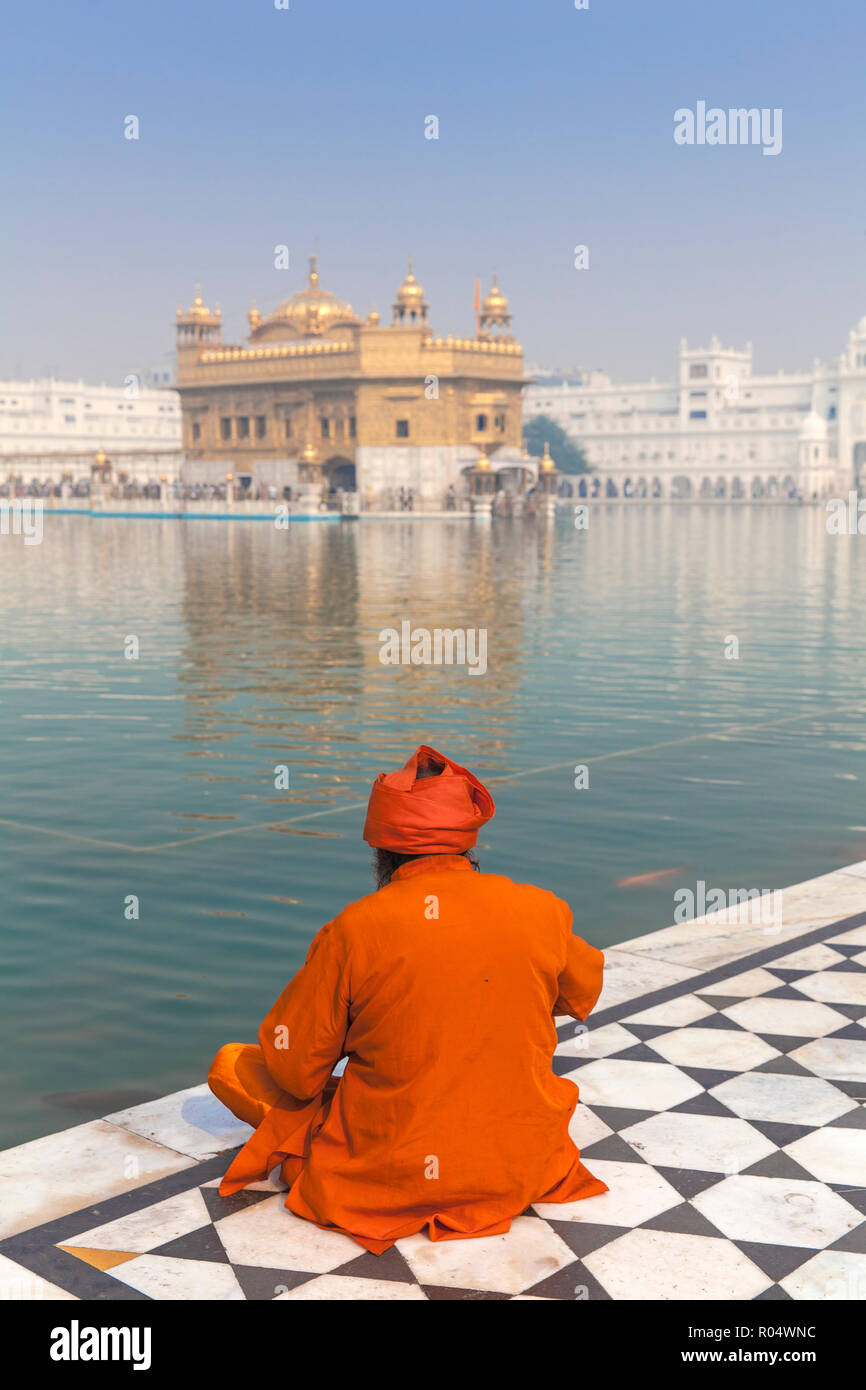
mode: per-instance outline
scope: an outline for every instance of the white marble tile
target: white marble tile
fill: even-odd
[[[597,1011],[640,997],[647,993],[679,983],[692,977],[697,971],[615,948],[605,951],[604,983],[600,999],[596,1006]]]
[[[325,1230],[287,1210],[284,1205],[284,1195],[277,1195],[221,1219],[214,1224],[232,1263],[267,1268],[303,1270],[313,1273],[328,1273],[362,1253],[362,1247],[348,1236],[340,1232]]]
[[[829,1082],[819,1078],[764,1072],[750,1072],[724,1081],[710,1090],[711,1096],[744,1119],[803,1125],[824,1125],[852,1109],[852,1101]]]
[[[575,1024],[573,1032],[558,1044],[555,1055],[563,1057],[588,1058],[601,1058],[622,1050],[638,1042],[637,1036],[629,1031],[618,1023],[611,1023],[598,1028],[592,1028],[590,1018],[590,1026]]]
[[[780,986],[780,980],[762,968],[755,968],[740,974],[726,978],[703,990],[702,993],[710,997],[714,995],[745,997],[759,996]]]
[[[103,1120],[96,1120],[0,1152],[0,1190],[4,1196],[0,1219],[0,1237],[6,1237],[44,1223],[100,1200],[104,1200],[191,1166],[192,1160],[187,1156],[133,1134]]]
[[[613,1132],[610,1127],[583,1102],[579,1102],[573,1114],[569,1127],[569,1134],[575,1144],[582,1149],[610,1136]]]
[[[836,1037],[826,1037],[813,1040],[796,1049],[789,1054],[792,1060],[801,1064],[821,1077],[849,1081],[866,1081],[866,1041]],[[866,1084],[864,1084],[863,1098],[866,1098]]]
[[[725,1117],[668,1112],[651,1116],[621,1131],[621,1137],[648,1163],[664,1167],[733,1174],[742,1171],[775,1151],[776,1146],[744,1120]]]
[[[825,971],[804,977],[796,982],[796,989],[813,999],[829,1004],[840,1003],[861,1004],[866,1008],[866,972],[840,971]]]
[[[245,1296],[230,1265],[218,1262],[146,1254],[114,1267],[109,1271],[112,1277],[158,1301],[245,1301]]]
[[[144,1253],[210,1223],[210,1216],[198,1188],[193,1188],[162,1201],[150,1204],[116,1220],[87,1229],[63,1240],[65,1246]]]
[[[684,1027],[714,1013],[716,1008],[692,994],[685,994],[662,1003],[640,1011],[624,1020],[626,1026],[631,1023],[665,1027]]]
[[[522,1216],[513,1221],[509,1233],[465,1240],[430,1241],[424,1232],[397,1241],[397,1247],[421,1284],[508,1293],[520,1293],[575,1261],[574,1254],[546,1223],[535,1218]]]
[[[819,943],[793,952],[772,962],[772,968],[791,969],[800,969],[814,971],[823,970],[838,964],[842,958],[829,945]],[[774,982],[778,986],[779,980]]]
[[[828,944],[857,945],[862,945],[866,948],[866,924],[844,932],[837,936],[828,939]]]
[[[866,950],[865,950],[850,958],[854,963],[866,967]]]
[[[583,1264],[613,1298],[619,1300],[751,1300],[768,1287],[772,1281],[735,1247],[724,1239],[650,1230],[633,1230],[584,1257]]]
[[[667,1061],[679,1066],[735,1071],[745,1071],[780,1055],[779,1051],[751,1033],[717,1028],[687,1027],[651,1039],[649,1045]]]
[[[856,877],[866,878],[866,861],[859,861],[859,862],[846,866],[841,872],[852,875]]]
[[[784,1151],[800,1165],[823,1182],[836,1185],[849,1184],[853,1187],[862,1189],[866,1184],[866,1130],[836,1126],[818,1130],[801,1138],[786,1146]]]
[[[722,1010],[724,1014],[742,1027],[754,1032],[775,1035],[802,1036],[806,1038],[820,1037],[844,1027],[849,1021],[844,1015],[820,1002],[782,998],[771,999],[762,997],[743,1001]]]
[[[104,1117],[114,1124],[202,1161],[244,1143],[253,1132],[251,1127],[241,1122],[202,1084]]]
[[[866,1254],[827,1250],[817,1254],[790,1275],[778,1281],[782,1288],[794,1299],[820,1302],[827,1301],[866,1301]]]
[[[588,1063],[570,1077],[578,1083],[582,1101],[591,1107],[598,1106],[622,1107],[649,1110],[664,1110],[700,1094],[703,1087],[675,1067],[663,1062],[653,1063],[612,1058],[607,1058]]]
[[[631,1227],[640,1224],[681,1203],[683,1199],[673,1186],[646,1163],[593,1159],[590,1164],[593,1175],[608,1184],[608,1192],[570,1203],[534,1203],[533,1210],[546,1219],[590,1222],[594,1224]]]
[[[321,1275],[277,1296],[273,1301],[428,1301],[420,1286],[400,1281],[390,1281],[334,1275]]]
[[[860,1214],[842,1198],[818,1182],[803,1180],[738,1175],[726,1178],[720,1183],[691,1199],[693,1205],[730,1239],[736,1240],[820,1249],[835,1242],[861,1222]]]
[[[0,1301],[78,1301],[77,1296],[63,1289],[4,1256],[0,1254]]]

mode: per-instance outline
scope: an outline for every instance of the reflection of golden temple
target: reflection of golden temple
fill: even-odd
[[[304,443],[315,441],[321,483],[360,493],[364,502],[409,485],[419,499],[442,500],[450,486],[459,489],[480,456],[493,457],[492,470],[520,465],[523,349],[512,337],[510,307],[495,278],[480,310],[476,337],[435,336],[428,321],[429,306],[411,261],[394,298],[392,323],[383,325],[374,308],[363,321],[350,306],[320,285],[317,257],[310,257],[307,285],[264,315],[253,302],[248,314],[249,334],[245,347],[223,344],[220,310],[210,311],[197,284],[194,302],[177,316],[178,386],[182,401],[186,480],[194,482],[221,479],[228,464],[243,481],[292,487],[309,479]]]

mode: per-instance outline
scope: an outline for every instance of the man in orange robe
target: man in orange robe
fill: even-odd
[[[376,778],[363,835],[375,851],[379,890],[349,905],[317,934],[301,969],[280,996],[259,1029],[259,1045],[229,1044],[220,1049],[209,1072],[210,1090],[255,1132],[231,1164],[219,1188],[227,1196],[281,1166],[288,1209],[324,1228],[340,1230],[375,1254],[426,1226],[433,1241],[499,1234],[533,1202],[562,1203],[602,1193],[607,1186],[585,1169],[567,1130],[579,1096],[576,1085],[552,1072],[556,1013],[586,1020],[602,989],[603,954],[573,934],[570,908],[550,892],[479,871],[467,855],[495,808],[489,792],[470,772],[428,746],[421,746],[400,771]],[[332,1079],[334,1065],[347,1057],[344,1075]]]

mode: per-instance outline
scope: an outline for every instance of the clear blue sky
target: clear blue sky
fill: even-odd
[[[6,6],[2,84],[4,113],[3,335],[0,375],[55,375],[120,382],[127,371],[159,362],[173,347],[173,315],[200,277],[206,302],[221,303],[228,340],[241,340],[251,296],[265,312],[303,283],[308,250],[318,249],[322,282],[365,313],[374,298],[384,319],[411,249],[437,332],[471,332],[473,281],[496,265],[529,360],[603,367],[619,379],[671,374],[680,336],[702,343],[715,331],[727,345],[753,339],[758,369],[795,368],[840,351],[850,326],[866,309],[863,51],[866,26],[864,0],[659,0],[589,0],[589,11],[575,11],[572,0],[294,0],[285,12],[267,0],[175,0],[20,3]],[[752,147],[680,147],[673,142],[673,112],[702,100],[711,105],[783,108],[783,151],[773,158]],[[290,246],[291,270],[273,269],[274,244]],[[590,270],[572,268],[576,243],[590,246]],[[123,139],[123,119],[139,116],[141,140]],[[439,117],[440,140],[424,140],[424,117]]]

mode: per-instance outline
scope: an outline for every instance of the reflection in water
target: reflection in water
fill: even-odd
[[[1,1084],[2,1145],[67,1125],[62,1094],[106,1089],[160,1093],[201,1080],[218,1041],[250,1036],[324,921],[372,884],[360,832],[369,781],[424,741],[440,746],[493,782],[499,813],[484,831],[483,867],[546,885],[572,902],[577,929],[601,946],[669,923],[679,886],[772,888],[865,856],[862,599],[866,551],[857,537],[829,537],[817,509],[595,507],[587,531],[520,520],[297,524],[286,533],[263,523],[189,523],[48,517],[41,547],[0,540],[3,662],[0,668],[0,736],[5,777],[3,971],[11,986],[2,1042],[21,1059]],[[487,629],[487,675],[469,678],[465,666],[383,666],[379,632],[407,620],[416,628]],[[139,637],[138,660],[124,658],[127,636]],[[587,765],[588,786],[576,790],[576,765]],[[738,660],[724,658],[730,637],[738,638]]]

